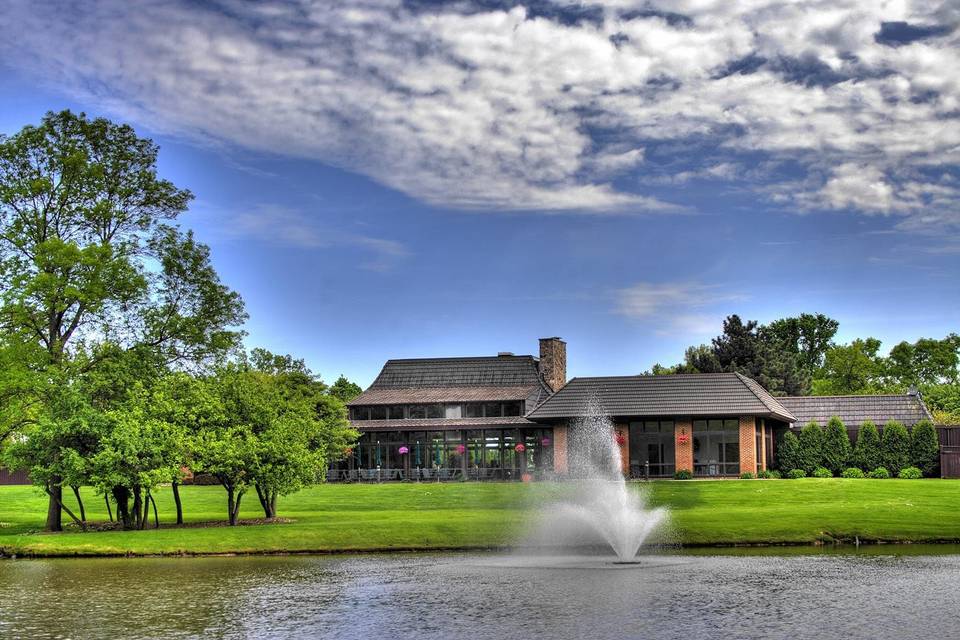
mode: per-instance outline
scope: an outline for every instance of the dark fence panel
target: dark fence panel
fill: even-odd
[[[960,427],[939,427],[938,430],[941,447],[940,459],[941,477],[946,478],[960,478]]]
[[[4,468],[0,468],[0,485],[26,485],[31,484],[27,471],[20,471],[12,472]]]

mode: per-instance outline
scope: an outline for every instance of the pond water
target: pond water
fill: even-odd
[[[612,565],[606,559],[514,557],[491,554],[446,554],[211,558],[0,561],[0,638],[480,638],[644,638],[846,638],[960,638],[955,612],[960,595],[960,548],[876,548],[857,553],[798,553],[787,550],[727,553],[708,552],[643,555],[638,565]]]

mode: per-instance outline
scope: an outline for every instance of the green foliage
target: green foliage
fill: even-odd
[[[804,478],[808,475],[803,469],[793,469],[788,472],[784,477],[787,479],[799,479]]]
[[[822,457],[823,465],[834,475],[838,475],[848,466],[851,456],[851,446],[847,430],[845,426],[838,416],[832,416],[828,422],[823,437]]]
[[[900,471],[897,475],[898,478],[903,479],[919,479],[923,478],[923,472],[919,468],[915,467],[906,467]]]
[[[784,434],[776,449],[777,459],[779,470],[784,472],[801,467],[800,446],[797,436],[793,432],[788,430]]]
[[[885,362],[886,375],[901,385],[916,386],[927,384],[957,383],[960,364],[960,336],[952,333],[941,340],[922,338],[913,343],[902,342],[894,346]]]
[[[883,465],[894,475],[898,474],[900,470],[910,465],[910,436],[902,423],[895,421],[889,421],[884,427],[881,440]]]
[[[757,477],[754,473],[750,472],[744,472],[740,474],[740,479],[753,479]]]
[[[852,456],[852,464],[865,472],[867,472],[881,465],[883,460],[880,436],[876,426],[873,422],[868,420],[863,423],[858,432],[857,441]]]
[[[955,425],[960,425],[960,384],[955,383],[948,384],[924,385],[920,387],[924,401],[933,414],[936,424]]]
[[[822,314],[803,313],[799,316],[776,320],[760,328],[761,337],[777,346],[784,351],[794,354],[800,369],[809,377],[822,365],[826,354],[839,327],[839,322]]]
[[[851,467],[844,470],[841,474],[843,478],[858,479],[862,479],[866,477],[864,471],[856,467]]]
[[[834,474],[828,469],[824,467],[817,467],[811,475],[817,478],[832,478]]]
[[[936,429],[929,420],[922,420],[913,427],[910,436],[910,460],[913,467],[919,468],[924,476],[932,476],[939,465],[940,444]]]
[[[878,354],[882,342],[874,338],[868,338],[864,340],[858,339],[847,345],[838,345],[830,348],[826,353],[823,366],[812,386],[812,395],[841,395],[869,393],[880,377],[884,369],[882,359]]]
[[[348,380],[345,376],[341,375],[331,386],[329,390],[330,395],[334,396],[344,403],[348,403],[363,392],[360,386]]]
[[[768,477],[771,479],[781,479],[782,475],[781,471],[774,469],[768,471]]]
[[[772,475],[770,470],[760,470],[757,474],[756,478],[761,479],[771,479]]]
[[[802,428],[799,438],[798,457],[798,463],[797,468],[803,469],[808,475],[818,467],[824,466],[824,435],[823,430],[816,422],[810,422]]]
[[[693,478],[693,474],[691,470],[687,469],[677,469],[674,475],[674,480],[689,480]]]
[[[868,473],[868,477],[872,479],[886,479],[890,478],[890,473],[885,467],[881,466],[876,468]]]

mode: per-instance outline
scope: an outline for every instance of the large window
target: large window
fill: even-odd
[[[361,421],[369,420],[428,419],[446,419],[515,416],[523,415],[525,403],[521,401],[510,401],[506,402],[426,404],[398,405],[387,406],[383,405],[352,407],[350,411],[351,419]]]
[[[693,445],[694,471],[695,475],[708,476],[737,475],[740,469],[739,419],[708,419],[708,420],[693,420]]]
[[[633,477],[656,476],[666,477],[674,475],[675,468],[674,422],[670,420],[649,420],[643,421],[631,422],[629,426],[629,440],[630,472]]]

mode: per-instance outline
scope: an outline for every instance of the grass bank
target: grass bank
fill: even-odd
[[[281,499],[278,515],[292,522],[234,527],[165,527],[132,532],[117,531],[42,533],[46,498],[32,487],[0,487],[0,555],[104,555],[329,552],[500,547],[512,544],[522,532],[528,510],[555,499],[565,490],[564,485],[546,484],[481,483],[411,484],[317,486]],[[934,480],[880,480],[806,479],[789,481],[668,481],[630,486],[634,490],[649,490],[651,504],[671,509],[671,525],[657,534],[657,541],[696,545],[801,544],[859,539],[863,542],[960,542],[960,481]],[[186,522],[195,524],[225,519],[225,493],[218,487],[186,487],[182,490]],[[89,521],[106,521],[104,500],[88,489],[83,492]],[[173,500],[168,488],[157,493],[161,524],[174,520]],[[261,517],[255,496],[247,496],[240,517],[250,519]],[[76,505],[71,494],[67,504],[72,508]]]

